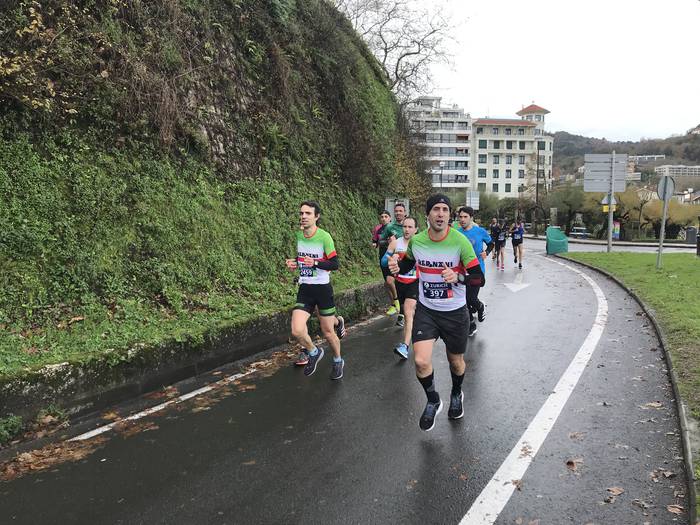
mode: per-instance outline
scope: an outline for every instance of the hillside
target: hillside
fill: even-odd
[[[0,321],[0,374],[59,360],[78,360],[107,351],[170,338],[196,336],[206,330],[292,304],[294,291],[292,277],[284,271],[283,257],[292,253],[299,201],[310,198],[319,200],[323,210],[322,225],[334,235],[342,267],[336,279],[346,287],[370,278],[376,261],[366,237],[386,193],[422,196],[430,183],[418,173],[416,156],[404,137],[397,105],[375,61],[346,19],[322,0],[100,0],[72,3],[50,0],[42,2],[6,1],[0,17]]]
[[[650,139],[637,142],[626,141],[614,142],[603,139],[591,138],[560,131],[554,134],[555,148],[554,165],[566,173],[573,171],[576,167],[583,165],[583,157],[585,153],[610,153],[614,150],[618,153],[622,153],[638,155],[649,154],[664,154],[667,158],[661,163],[668,164],[700,164],[700,135],[686,135],[664,139]]]

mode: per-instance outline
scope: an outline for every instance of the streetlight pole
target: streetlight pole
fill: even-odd
[[[443,171],[445,164],[444,160],[439,162],[440,170],[440,188],[442,192],[443,184]]]
[[[536,190],[535,205],[534,228],[534,236],[537,237],[538,235],[538,226],[539,204],[539,141],[535,141],[536,167]]]

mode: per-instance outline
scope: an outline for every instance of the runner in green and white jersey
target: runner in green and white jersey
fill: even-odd
[[[318,203],[314,201],[304,201],[300,208],[300,229],[297,233],[297,257],[293,259],[286,259],[286,266],[291,271],[299,271],[299,287],[296,303],[292,313],[291,328],[292,335],[304,349],[295,364],[305,365],[304,374],[308,376],[314,373],[318,363],[324,355],[324,350],[315,346],[308,333],[307,322],[314,311],[318,308],[318,316],[322,333],[334,353],[331,375],[331,379],[339,379],[343,377],[344,361],[341,356],[339,339],[345,335],[344,319],[337,315],[330,278],[330,272],[338,269],[339,265],[333,240],[329,233],[317,226],[321,211]]]
[[[380,236],[380,242],[387,246],[394,240],[403,237],[403,228],[402,224],[406,214],[405,204],[397,202],[394,207],[394,221],[385,226]],[[385,284],[391,298],[392,304],[385,314],[389,315],[394,315],[400,312],[400,304],[397,293],[395,281],[394,277],[383,270],[383,274],[385,279]],[[397,319],[397,324],[401,323]]]
[[[417,377],[426,394],[427,403],[419,422],[420,429],[428,431],[434,427],[436,417],[442,409],[442,403],[435,387],[432,359],[433,344],[439,337],[444,341],[451,370],[452,386],[448,415],[449,419],[458,419],[464,416],[462,386],[465,370],[464,354],[468,338],[465,328],[468,322],[468,314],[466,304],[466,285],[479,286],[483,282],[484,276],[471,244],[463,235],[449,226],[451,204],[448,197],[437,193],[428,199],[426,206],[429,229],[414,236],[409,242],[405,257],[401,261],[395,253],[389,261],[389,267],[393,274],[405,274],[415,267],[419,277],[419,297],[414,319],[412,336]]]

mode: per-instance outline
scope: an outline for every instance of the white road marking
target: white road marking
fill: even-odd
[[[95,429],[72,438],[67,441],[77,441],[86,440],[102,434],[111,430],[116,426],[127,421],[135,421],[144,417],[160,411],[172,405],[178,404],[202,394],[206,393],[212,390],[216,387],[230,383],[253,373],[257,370],[253,368],[245,372],[228,376],[216,382],[192,391],[175,398],[169,400],[161,404],[157,405]]]
[[[111,430],[116,426],[126,421],[135,421],[149,415],[160,411],[172,405],[178,404],[212,390],[216,387],[230,383],[255,372],[255,367],[245,372],[226,377],[218,381],[172,399],[160,404],[131,415],[77,436],[70,439],[67,441],[75,441],[86,440],[102,434]],[[366,320],[347,328],[347,331],[354,331],[359,327],[364,326],[385,317],[384,315],[379,315]]]
[[[592,328],[567,369],[544,404],[536,415],[515,446],[488,483],[476,499],[473,505],[462,519],[460,525],[477,525],[493,524],[505,507],[516,488],[514,481],[521,480],[555,423],[579,380],[599,342],[608,320],[608,304],[604,294],[596,282],[583,272],[567,264],[553,260],[549,260],[575,272],[585,279],[593,289],[597,299],[597,313]]]
[[[516,275],[513,283],[502,283],[513,292],[517,292],[529,287],[532,283],[523,283],[523,273],[518,272]]]

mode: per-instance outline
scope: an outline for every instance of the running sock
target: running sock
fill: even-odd
[[[316,356],[318,354],[319,350],[317,347],[314,347],[314,349],[310,351],[307,351],[310,356]]]
[[[394,305],[397,310],[397,311],[401,309],[398,299],[395,299],[394,301]]]
[[[437,403],[439,400],[439,394],[436,392],[434,382],[434,373],[432,373],[428,376],[423,378],[418,377],[419,381],[423,387],[426,394],[427,398],[430,403]]]
[[[452,381],[452,392],[451,390],[452,395],[458,395],[461,391],[461,389],[465,373],[462,373],[462,375],[457,375],[451,371]]]
[[[338,357],[334,356],[333,358],[333,362],[335,363],[339,363],[342,362],[342,357]]]

